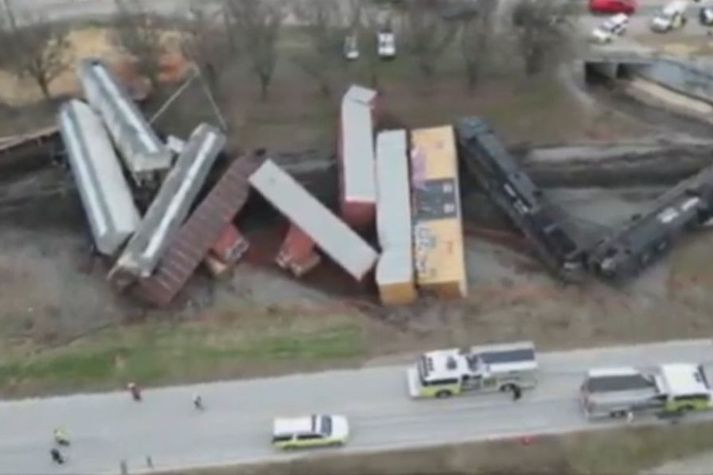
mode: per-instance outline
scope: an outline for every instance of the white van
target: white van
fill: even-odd
[[[683,27],[687,23],[686,13],[688,1],[682,0],[676,0],[666,5],[653,19],[651,23],[651,29],[655,32],[662,33]]]

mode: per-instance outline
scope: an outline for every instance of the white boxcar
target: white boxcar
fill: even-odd
[[[279,211],[306,234],[330,257],[356,279],[360,279],[373,267],[378,255],[364,240],[285,172],[270,160],[266,160],[260,168],[252,174],[249,180],[252,186],[259,192]]]
[[[90,226],[96,247],[99,252],[106,255],[113,255],[136,229],[140,221],[140,217],[110,140],[99,118],[87,104],[77,100],[72,100],[62,105],[58,119],[60,133],[67,152],[71,168]]]
[[[171,165],[172,153],[161,141],[139,110],[124,88],[116,79],[104,63],[94,58],[82,62],[78,73],[87,101],[101,116],[126,166],[135,182],[140,185],[155,178],[156,173],[168,170]]]
[[[191,135],[187,143],[150,206],[139,228],[127,245],[110,274],[110,278],[121,287],[138,277],[147,278],[154,270],[170,237],[184,221],[213,164],[225,145],[226,138],[218,129],[202,123]]]
[[[377,207],[377,233],[382,252],[376,267],[376,280],[383,303],[402,304],[412,302],[416,297],[413,257],[413,247],[411,213],[410,177],[408,162],[407,137],[405,130],[383,131],[377,137],[377,147],[376,170],[378,196]]]

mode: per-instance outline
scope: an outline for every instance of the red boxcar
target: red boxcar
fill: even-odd
[[[281,247],[274,261],[282,268],[288,270],[298,277],[303,275],[315,267],[320,263],[321,258],[316,249],[315,242],[296,225],[291,224]]]
[[[249,247],[249,243],[241,233],[236,226],[231,223],[226,226],[218,239],[211,248],[211,253],[225,264],[231,265],[236,263],[247,251]]]

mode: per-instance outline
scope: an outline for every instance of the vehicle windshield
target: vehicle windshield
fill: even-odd
[[[320,430],[319,432],[324,435],[327,436],[331,435],[332,431],[332,422],[331,417],[327,416],[320,416]]]
[[[427,382],[428,378],[428,358],[424,355],[419,358],[417,366],[420,381],[423,383]]]

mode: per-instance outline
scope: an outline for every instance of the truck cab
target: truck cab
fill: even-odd
[[[410,397],[444,398],[470,391],[488,392],[493,391],[504,391],[534,387],[536,380],[535,374],[537,367],[534,345],[529,342],[495,345],[463,349],[451,349],[428,352],[420,356],[415,366],[407,370],[407,380]]]
[[[662,390],[662,396],[665,412],[676,413],[713,409],[713,393],[708,383],[704,369],[701,365],[683,364],[669,364],[661,366],[661,373],[659,384]]]
[[[703,369],[700,365],[678,363],[662,365],[654,370],[646,371],[630,367],[592,369],[588,372],[580,390],[581,404],[588,419],[609,418],[617,418],[647,412],[662,414],[680,414],[692,411],[708,410],[712,407],[712,394]]]

